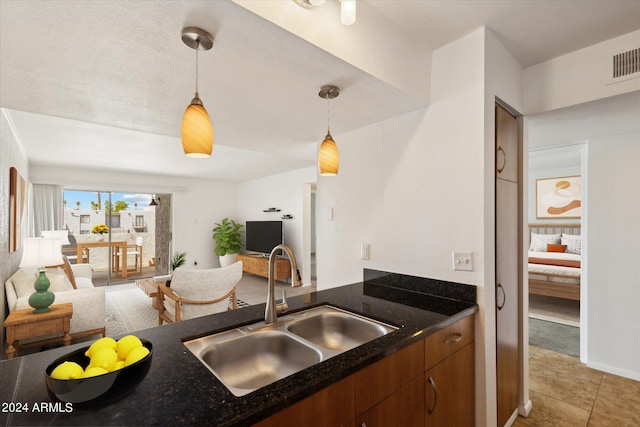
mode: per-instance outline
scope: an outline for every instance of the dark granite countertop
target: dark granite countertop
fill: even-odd
[[[44,375],[45,367],[58,357],[89,344],[82,343],[0,362],[1,396],[0,425],[196,425],[241,426],[250,425],[276,412],[430,334],[477,311],[475,287],[446,282],[365,269],[364,282],[312,293],[307,295],[288,298],[289,312],[324,304],[328,304],[400,327],[396,331],[241,397],[235,397],[183,344],[184,340],[256,322],[264,318],[264,304],[139,331],[135,334],[154,343],[153,361],[148,375],[133,393],[112,405],[90,408],[75,408],[67,413],[62,405],[59,412],[33,412],[34,404],[51,401],[46,389]],[[8,403],[27,404],[28,412],[11,412]]]

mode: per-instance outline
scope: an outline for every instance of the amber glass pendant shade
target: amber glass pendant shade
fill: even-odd
[[[183,148],[185,155],[189,157],[200,158],[210,157],[212,152],[213,144],[213,131],[211,122],[208,114],[204,106],[192,103],[186,109],[182,120],[181,135]]]
[[[338,174],[339,166],[339,154],[337,145],[329,133],[328,133],[320,147],[318,155],[318,166],[320,175],[325,176],[334,176]]]

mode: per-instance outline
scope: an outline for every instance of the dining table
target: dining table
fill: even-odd
[[[115,250],[122,254],[126,254],[128,242],[126,241],[89,241],[85,242],[76,242],[77,260],[78,263],[82,263],[83,259],[82,255],[85,248],[89,251],[93,248],[109,247],[109,244]],[[122,259],[121,278],[127,278],[127,255],[116,257],[117,260],[119,258]],[[89,256],[87,256],[87,264],[89,261]]]

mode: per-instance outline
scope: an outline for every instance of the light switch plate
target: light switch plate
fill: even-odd
[[[473,261],[473,257],[471,252],[453,252],[453,269],[457,271],[474,271]]]
[[[364,260],[369,260],[370,258],[370,245],[365,243],[362,243],[361,246],[361,259]]]

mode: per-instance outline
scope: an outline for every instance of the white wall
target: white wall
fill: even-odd
[[[243,223],[249,220],[282,220],[284,224],[285,236],[285,244],[291,248],[295,256],[300,271],[303,277],[309,277],[310,262],[309,249],[305,251],[303,243],[304,231],[304,214],[305,184],[310,184],[316,182],[317,176],[317,170],[315,166],[244,182],[238,185],[238,212],[236,221]],[[277,207],[281,212],[262,212],[271,207]],[[280,219],[285,214],[291,215],[293,219]]]
[[[0,318],[3,322],[7,314],[6,306],[6,295],[4,289],[4,282],[17,270],[22,254],[22,249],[9,253],[9,183],[9,173],[10,167],[15,167],[20,175],[28,182],[29,178],[29,165],[25,155],[5,114],[3,109],[0,109],[0,281],[1,285],[0,300]],[[0,343],[4,344],[4,328],[0,328]],[[4,351],[0,357],[4,357]],[[26,231],[26,227],[22,228]]]
[[[82,190],[153,193],[171,193],[173,197],[173,206],[172,229],[173,233],[172,252],[187,251],[187,266],[194,267],[193,263],[197,261],[197,268],[211,268],[219,266],[218,258],[214,253],[215,243],[212,238],[212,230],[216,223],[227,217],[237,217],[238,201],[238,185],[234,183],[174,177],[163,175],[149,175],[84,169],[44,166],[32,166],[30,173],[31,179],[34,183],[61,184],[71,189]]]
[[[640,347],[640,264],[637,259],[640,252],[640,170],[640,132],[596,139],[588,142],[587,190],[588,210],[586,218],[587,233],[586,259],[588,317],[587,356],[587,365],[593,368],[640,380],[640,358],[638,354]]]
[[[634,32],[564,55],[525,69],[524,93],[526,114],[532,114],[587,102],[633,91],[640,90],[640,77],[613,84],[610,84],[612,55],[638,48],[638,42],[640,38],[640,30]]]

